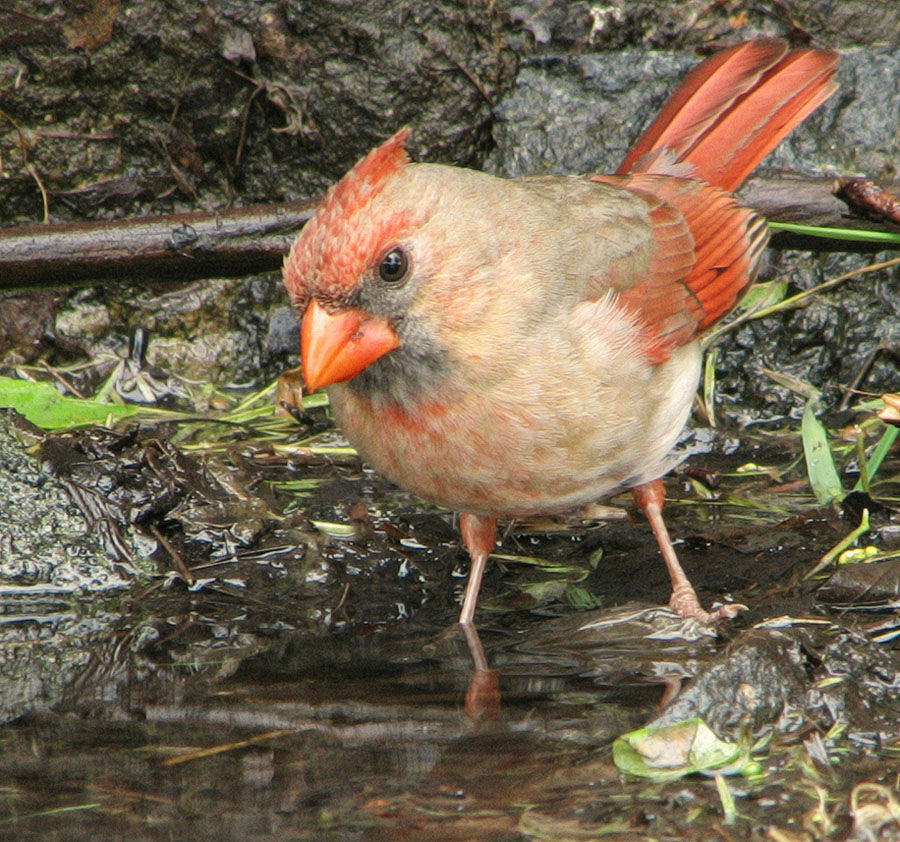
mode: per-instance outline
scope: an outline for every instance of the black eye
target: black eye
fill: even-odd
[[[380,262],[378,269],[380,278],[387,283],[396,283],[404,279],[407,273],[409,266],[409,260],[405,250],[400,247],[395,247],[386,253]]]

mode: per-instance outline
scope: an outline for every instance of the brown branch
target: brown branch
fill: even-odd
[[[294,238],[314,209],[316,201],[310,200],[277,205],[265,205],[215,213],[188,213],[110,221],[25,226],[0,230],[0,290],[37,286],[71,286],[79,283],[121,280],[189,280],[201,278],[232,277],[278,269]]]
[[[856,213],[868,219],[879,221],[888,221],[900,225],[900,196],[897,191],[891,192],[864,178],[839,179],[836,194],[852,208]]]
[[[743,204],[752,207],[771,221],[799,223],[814,225],[900,232],[900,227],[890,224],[884,225],[872,224],[872,217],[857,212],[857,208],[843,195],[842,187],[848,180],[825,176],[815,178],[788,174],[776,176],[761,176],[749,179],[737,194]],[[878,189],[869,180],[860,178],[849,180]],[[883,192],[889,190],[896,194],[899,184],[885,185]],[[891,221],[882,216],[881,222]]]
[[[318,199],[274,205],[265,205],[215,213],[190,213],[112,221],[27,226],[0,230],[0,290],[44,286],[70,286],[86,282],[180,280],[239,276],[278,269],[294,237],[309,217]],[[740,200],[772,220],[898,232],[900,227],[849,217],[847,206],[834,195],[836,180],[828,177],[814,178],[784,176],[752,178],[739,193]],[[885,185],[886,189],[897,192],[897,185]]]

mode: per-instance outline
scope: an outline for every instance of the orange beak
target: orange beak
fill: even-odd
[[[373,362],[400,345],[399,338],[386,320],[370,316],[356,309],[351,309],[328,313],[314,298],[309,304],[302,320],[301,333],[301,354],[303,375],[307,388],[311,392],[333,383],[345,381],[357,375]]]

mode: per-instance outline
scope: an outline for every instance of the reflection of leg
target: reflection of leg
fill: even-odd
[[[471,623],[461,624],[472,660],[474,670],[479,671],[488,671],[488,662],[476,627]]]
[[[499,683],[499,670],[488,669],[488,662],[476,627],[472,622],[461,623],[473,664],[473,671],[466,694],[465,707],[466,716],[472,722],[481,722],[495,719],[500,715],[501,701]]]
[[[464,513],[460,515],[460,531],[471,560],[471,566],[459,620],[461,624],[472,624],[476,603],[488,555],[494,549],[497,534],[496,519],[489,517]]]

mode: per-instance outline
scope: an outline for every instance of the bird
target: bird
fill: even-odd
[[[283,282],[301,321],[300,364],[308,391],[326,387],[334,420],[362,459],[395,484],[459,514],[459,528],[471,565],[458,622],[472,625],[486,560],[497,544],[497,520],[565,513],[629,489],[650,523],[672,583],[669,605],[683,617],[708,624],[734,617],[741,606],[728,603],[706,611],[680,564],[663,518],[664,476],[679,460],[671,451],[688,419],[701,370],[701,335],[733,309],[757,275],[768,236],[766,219],[737,202],[734,192],[775,145],[836,91],[836,51],[791,47],[781,38],[759,38],[715,53],[687,74],[613,174],[547,175],[505,178],[451,165],[412,162],[404,147],[411,130],[402,128],[360,160],[326,195],[298,235],[283,263]]]

